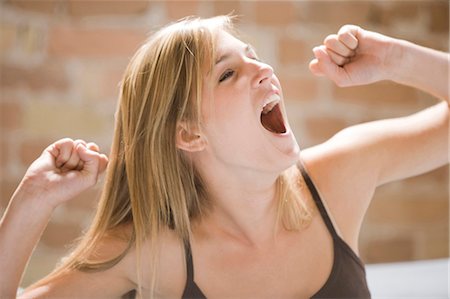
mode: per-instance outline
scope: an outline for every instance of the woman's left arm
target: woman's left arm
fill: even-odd
[[[423,90],[445,101],[433,107],[407,117],[372,122],[351,127],[340,132],[327,143],[333,147],[346,148],[352,156],[357,150],[361,159],[355,167],[368,167],[376,176],[371,176],[377,186],[387,182],[404,178],[432,170],[449,162],[448,146],[449,128],[449,74],[450,54],[423,47],[407,41],[392,38],[351,25],[346,25],[335,35],[328,36],[322,46],[314,48],[315,59],[310,64],[310,69],[314,74],[327,76],[339,86],[343,87],[368,84],[383,80],[389,80]],[[339,153],[346,153],[345,149]],[[352,163],[350,158],[348,163]]]
[[[450,54],[417,45],[408,41],[392,38],[375,32],[371,32],[354,25],[344,25],[337,34],[333,34],[326,37],[323,45],[313,49],[316,58],[311,61],[310,70],[316,75],[328,77],[341,87],[364,85],[383,80],[389,80],[423,90],[449,103],[449,76]]]
[[[321,194],[327,203],[343,238],[357,251],[359,230],[364,216],[373,196],[376,187],[388,182],[402,179],[429,171],[449,163],[449,104],[448,83],[449,54],[422,47],[409,42],[392,38],[351,25],[346,25],[336,34],[328,36],[322,45],[313,49],[315,57],[310,64],[310,70],[316,75],[328,77],[340,87],[354,86],[368,84],[383,80],[390,80],[423,90],[446,101],[409,116],[400,118],[380,120],[352,126],[343,130],[324,143],[302,151],[301,157]]]

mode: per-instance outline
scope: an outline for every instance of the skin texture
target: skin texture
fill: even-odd
[[[356,253],[358,236],[361,223],[376,187],[382,184],[426,172],[448,163],[448,54],[443,53],[347,25],[325,39],[323,44],[313,49],[314,57],[309,68],[315,75],[328,77],[339,86],[354,86],[389,80],[419,88],[447,101],[408,117],[374,122],[347,128],[323,144],[299,152],[297,143],[291,132],[279,137],[264,129],[259,121],[262,104],[269,94],[275,92],[282,96],[281,86],[271,67],[257,60],[256,54],[242,42],[223,32],[219,37],[218,62],[211,74],[207,75],[202,109],[203,117],[201,127],[189,132],[181,123],[176,137],[177,145],[195,165],[206,181],[213,210],[194,226],[192,245],[196,282],[208,297],[224,297],[239,294],[243,297],[310,297],[321,287],[328,277],[333,259],[331,239],[320,217],[316,215],[308,227],[300,232],[290,232],[275,224],[275,180],[280,173],[302,159],[328,208],[342,237]],[[10,202],[0,226],[0,269],[11,269],[10,275],[0,277],[0,297],[13,297],[26,263],[54,208],[94,184],[98,175],[104,171],[107,161],[94,144],[64,139],[52,145],[32,164]],[[71,272],[44,286],[28,291],[23,297],[117,297],[136,286],[134,268],[135,258],[133,249],[117,266],[100,273]],[[156,292],[160,298],[177,298],[182,294],[186,278],[182,244],[171,232],[167,230],[161,238],[160,277]],[[104,248],[122,248],[118,240],[103,240]],[[18,249],[14,237],[24,234],[28,235]],[[299,190],[303,200],[310,204],[310,196],[306,190]],[[114,250],[102,249],[103,257],[114,256]],[[148,262],[143,258],[143,270]],[[144,272],[144,281],[150,279]]]

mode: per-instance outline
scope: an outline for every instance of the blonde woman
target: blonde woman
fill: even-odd
[[[0,298],[14,297],[25,265],[53,210],[96,182],[108,163],[104,188],[93,224],[74,250],[52,274],[25,290],[23,298],[55,297],[110,298],[125,296],[168,298],[370,298],[364,267],[358,256],[357,240],[363,218],[376,187],[382,184],[426,172],[448,163],[448,55],[352,26],[344,26],[337,34],[328,36],[322,45],[313,49],[315,58],[309,65],[314,74],[328,77],[340,86],[362,85],[382,80],[389,80],[416,87],[447,101],[411,116],[358,125],[344,130],[323,144],[300,151],[286,117],[281,86],[272,67],[259,60],[253,48],[237,38],[228,16],[209,19],[189,19],[168,26],[153,34],[132,59],[123,77],[112,150],[108,161],[95,144],[79,140],[63,139],[49,146],[31,166],[14,195],[2,220],[0,234],[1,270]]]

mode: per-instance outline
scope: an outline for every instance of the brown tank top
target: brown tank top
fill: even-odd
[[[369,298],[371,297],[366,280],[365,268],[363,263],[360,259],[344,240],[338,235],[326,210],[317,190],[304,167],[300,162],[298,166],[312,196],[333,240],[334,259],[331,272],[327,280],[318,292],[310,298]],[[192,255],[189,243],[185,243],[185,254],[187,269],[187,280],[184,292],[182,298],[206,298],[194,280],[194,273]]]

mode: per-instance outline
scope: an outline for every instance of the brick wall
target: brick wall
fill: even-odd
[[[327,80],[313,77],[307,69],[312,47],[319,44],[327,34],[336,32],[342,24],[354,23],[366,28],[442,50],[448,51],[449,17],[449,1],[314,1],[284,1],[270,2],[240,1],[203,2],[199,1],[165,2],[122,1],[9,1],[0,3],[0,49],[1,53],[0,76],[0,172],[0,214],[2,214],[14,189],[28,166],[50,142],[66,136],[95,141],[108,153],[111,140],[119,79],[129,59],[150,30],[186,15],[212,16],[232,12],[241,16],[240,25],[244,38],[255,46],[262,58],[273,65],[284,86],[290,120],[302,148],[325,140],[344,127],[366,121],[410,114],[437,102],[430,96],[410,88],[384,82],[370,86],[340,89]],[[362,230],[360,247],[362,257],[367,263],[448,257],[448,168],[442,168],[426,175],[387,185],[377,191]],[[57,209],[33,256],[22,283],[26,285],[44,275],[67,250],[67,246],[89,224],[99,191],[98,187],[84,193],[77,199]]]

